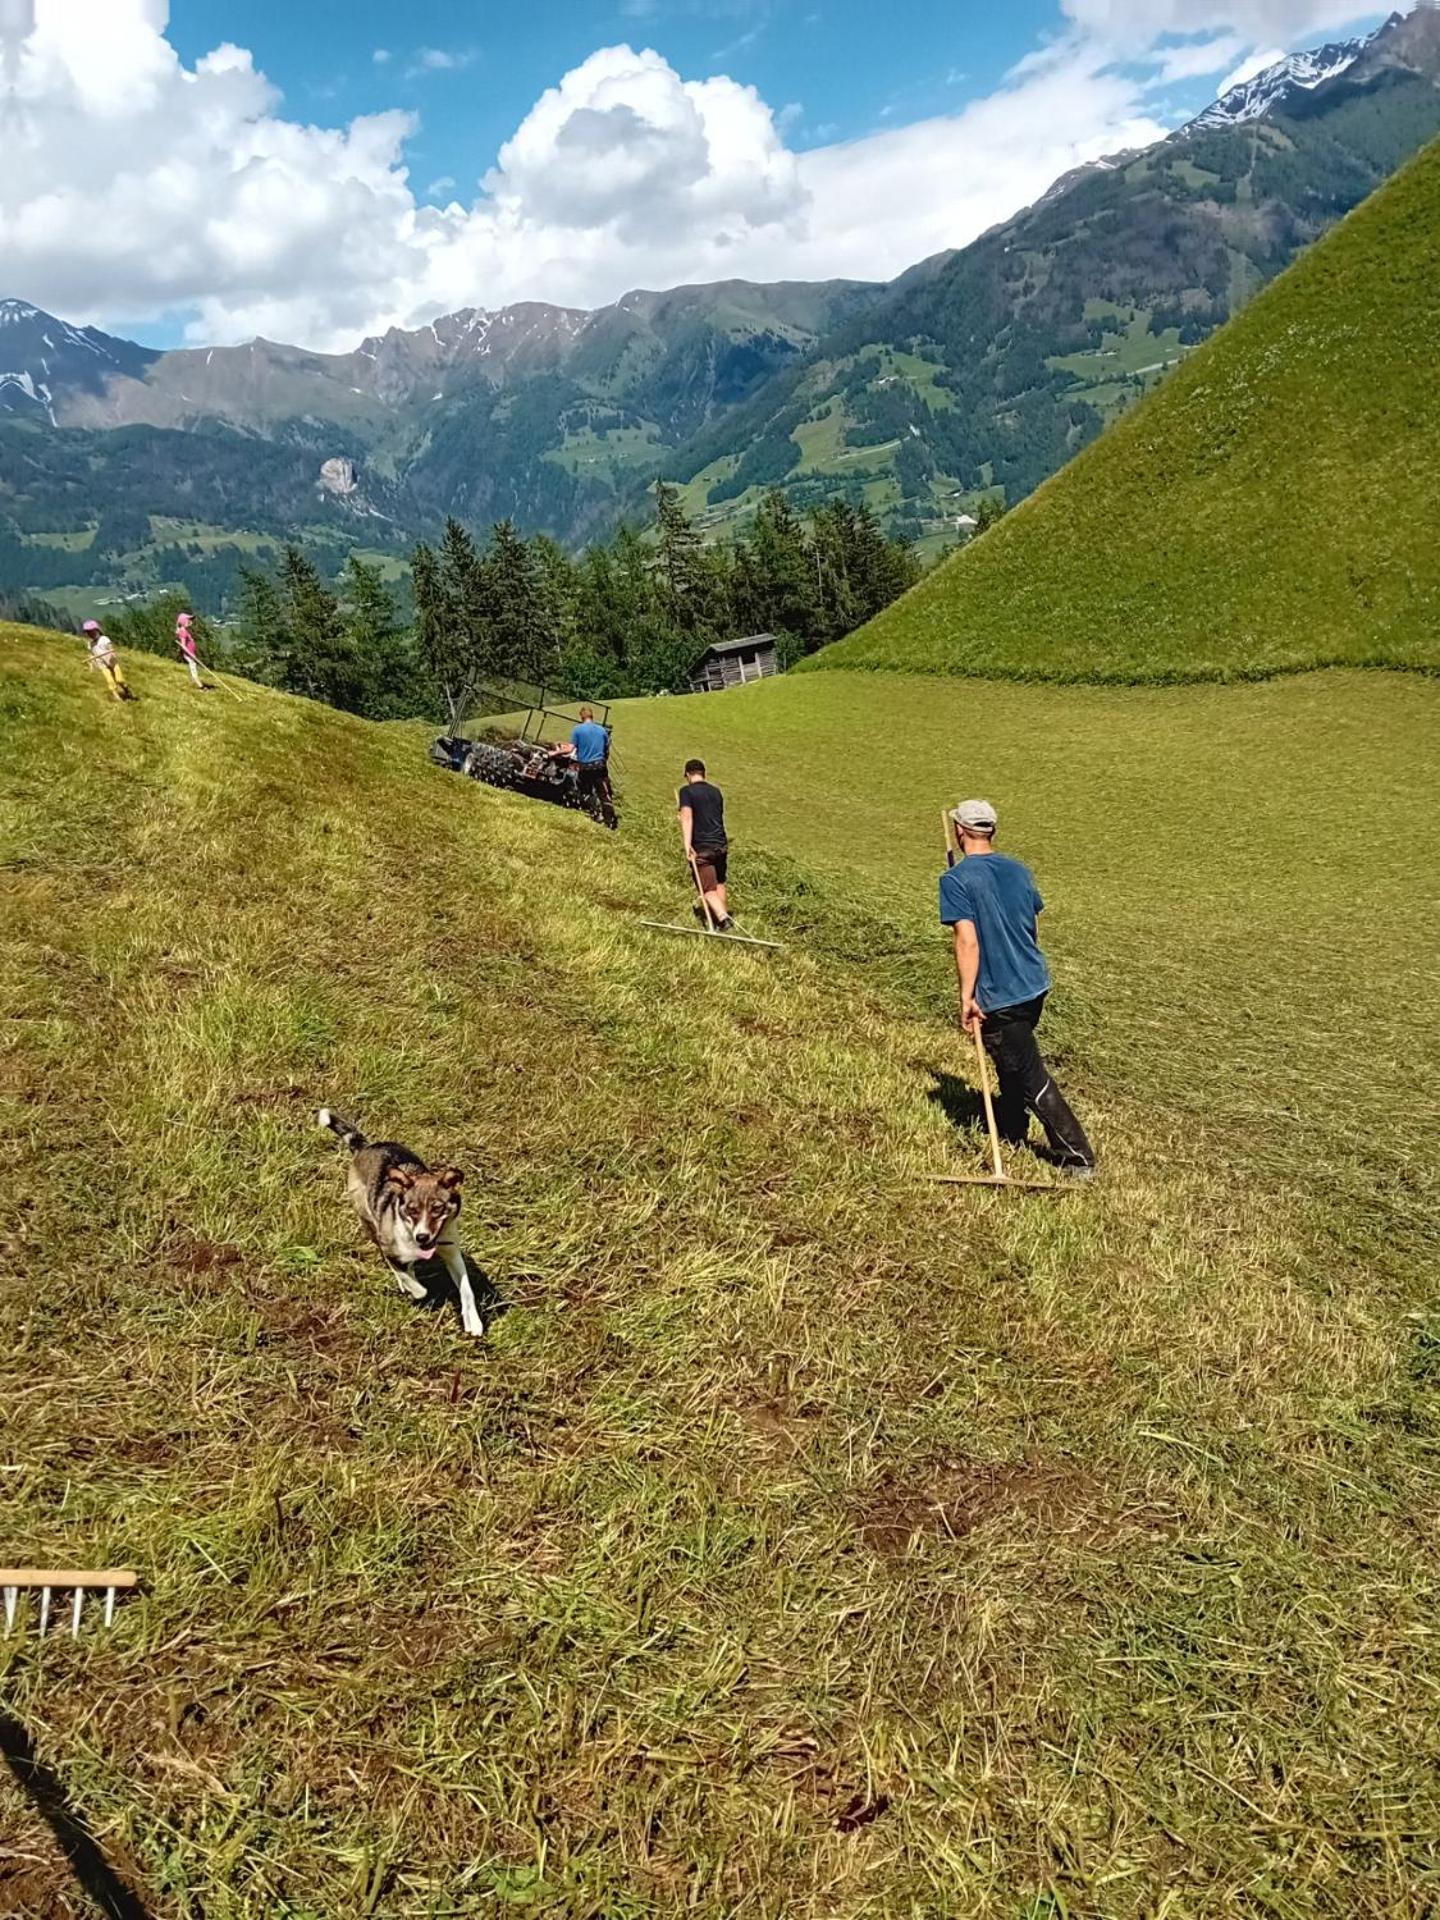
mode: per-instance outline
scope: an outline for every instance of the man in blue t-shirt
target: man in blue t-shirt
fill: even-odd
[[[952,928],[965,1028],[973,1033],[977,1025],[999,1077],[998,1125],[1010,1144],[1024,1144],[1032,1112],[1041,1122],[1060,1170],[1084,1179],[1094,1174],[1095,1155],[1086,1135],[1046,1068],[1035,1035],[1051,984],[1049,970],[1038,943],[1037,921],[1044,904],[1029,870],[1022,863],[994,850],[997,814],[988,801],[964,801],[951,815],[964,858],[939,878],[940,922]]]
[[[585,705],[579,709],[579,722],[573,730],[570,741],[554,749],[551,757],[573,758],[577,767],[577,789],[580,805],[593,814],[597,812],[606,825],[613,830],[618,827],[608,766],[610,743],[610,730],[596,722],[592,707]]]

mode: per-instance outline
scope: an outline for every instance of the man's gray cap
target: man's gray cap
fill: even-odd
[[[981,799],[965,800],[953,810],[952,818],[959,827],[974,833],[991,833],[996,829],[998,821],[996,810],[988,801]]]

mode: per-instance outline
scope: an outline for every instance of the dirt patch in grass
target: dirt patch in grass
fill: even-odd
[[[905,1479],[885,1477],[861,1503],[856,1520],[860,1536],[873,1551],[885,1559],[903,1558],[918,1538],[928,1536],[959,1542],[992,1520],[1016,1517],[1066,1536],[1103,1534],[1109,1527],[1111,1507],[1103,1489],[1090,1474],[1068,1463],[986,1462],[963,1458],[937,1462],[929,1473]]]
[[[745,1431],[762,1441],[776,1458],[793,1458],[808,1446],[819,1410],[773,1398],[754,1402],[736,1401],[734,1409]]]
[[[98,1439],[83,1433],[73,1434],[67,1441],[67,1452],[73,1464],[79,1465],[93,1461],[124,1467],[168,1468],[192,1445],[193,1436],[188,1430],[179,1434],[115,1432]]]
[[[234,1095],[234,1104],[238,1106],[250,1106],[283,1108],[298,1102],[308,1102],[310,1098],[309,1090],[303,1086],[289,1085],[284,1087],[270,1087],[243,1089]]]
[[[312,1355],[325,1356],[359,1352],[363,1343],[356,1338],[343,1311],[337,1308],[327,1312],[292,1297],[256,1295],[249,1302],[262,1324],[261,1344],[268,1346],[291,1345],[306,1348]]]
[[[63,1887],[64,1869],[25,1858],[16,1857],[9,1860],[0,1859],[0,1913],[29,1916],[34,1920],[68,1920],[82,1909],[66,1899]]]
[[[183,1229],[165,1250],[166,1263],[175,1271],[193,1277],[205,1277],[239,1264],[245,1257],[239,1248],[192,1235]]]
[[[23,1825],[10,1817],[9,1806],[24,1804],[8,1773],[0,1777],[0,1817],[5,1845],[0,1851],[0,1915],[21,1917],[25,1920],[83,1920],[97,1912],[122,1912],[119,1905],[96,1906],[80,1891],[71,1869],[38,1814],[27,1810]],[[98,1846],[99,1855],[120,1887],[138,1898],[132,1911],[143,1914],[144,1879],[128,1852],[109,1840]],[[121,1898],[119,1890],[112,1890],[109,1899]]]

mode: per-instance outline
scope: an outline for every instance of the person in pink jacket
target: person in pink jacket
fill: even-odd
[[[193,629],[193,615],[187,611],[178,615],[176,626],[176,642],[184,660],[192,683],[200,690],[208,690],[202,676]]]

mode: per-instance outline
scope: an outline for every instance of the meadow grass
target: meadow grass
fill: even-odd
[[[372,726],[261,690],[196,697],[170,662],[133,659],[138,705],[111,707],[72,640],[4,631],[4,1156],[0,1362],[8,1553],[30,1561],[135,1563],[146,1587],[108,1635],[3,1642],[0,1697],[155,1914],[664,1916],[1422,1915],[1440,1895],[1435,1543],[1438,1325],[1416,1198],[1362,1182],[1345,1206],[1243,1154],[1195,1153],[1166,1108],[1158,1010],[1096,965],[1080,836],[1055,884],[1066,1076],[1105,1150],[1106,1182],[1067,1199],[937,1194],[930,1173],[975,1162],[974,1095],[945,1015],[944,961],[908,904],[942,779],[889,704],[893,884],[877,913],[853,884],[884,846],[852,792],[823,819],[875,679],[764,687],[772,724],[735,781],[750,695],[621,712],[627,822],[621,836],[429,768],[413,729]],[[321,1102],[469,1168],[464,1238],[499,1296],[484,1344],[399,1299],[341,1206],[342,1157],[312,1120]],[[745,910],[791,942],[769,958],[640,930],[684,912],[660,791],[674,739],[696,726],[735,805]],[[32,1807],[0,1781],[0,1912],[84,1911]],[[1187,878],[1165,836],[1147,900],[1111,855],[1117,931],[1159,950]],[[1203,778],[1177,763],[1173,725],[1130,790],[1209,792],[1221,749],[1196,728]],[[803,695],[816,704],[808,784],[760,804]],[[1350,875],[1346,928],[1392,913],[1389,855]],[[1202,997],[1215,957],[1180,918],[1166,976]],[[1272,757],[1327,729],[1291,706],[1250,720]],[[1418,701],[1436,689],[1355,679],[1351,745],[1374,748],[1369,692]],[[1303,924],[1298,891],[1255,890],[1281,941]],[[1402,1132],[1382,1114],[1377,1165],[1392,1166]]]
[[[615,711],[617,753],[629,781],[653,812],[674,804],[677,768],[698,751],[726,790],[744,877],[746,844],[760,843],[759,899],[782,919],[795,908],[787,862],[798,864],[842,922],[821,937],[903,977],[903,991],[943,1020],[951,1001],[934,904],[943,807],[971,794],[987,795],[1001,812],[1002,844],[1034,865],[1050,904],[1044,931],[1059,983],[1053,1014],[1058,1050],[1098,1083],[1143,1098],[1154,1152],[1191,1157],[1214,1153],[1245,1173],[1293,1184],[1309,1206],[1354,1219],[1378,1209],[1389,1234],[1426,1235],[1440,1199],[1432,1145],[1440,1130],[1440,985],[1432,943],[1440,902],[1433,849],[1440,826],[1440,686],[1422,676],[1333,672],[1240,687],[1133,689],[1035,687],[871,673],[789,677],[701,700],[622,703]]]
[[[1440,522],[1440,385],[1433,376],[1434,317],[1440,308],[1440,143],[1434,144],[1320,241],[1138,406],[998,525],[854,635],[804,662],[810,670],[869,668],[1038,680],[1130,683],[1252,678],[1336,664],[1440,669],[1440,585],[1434,529]]]

